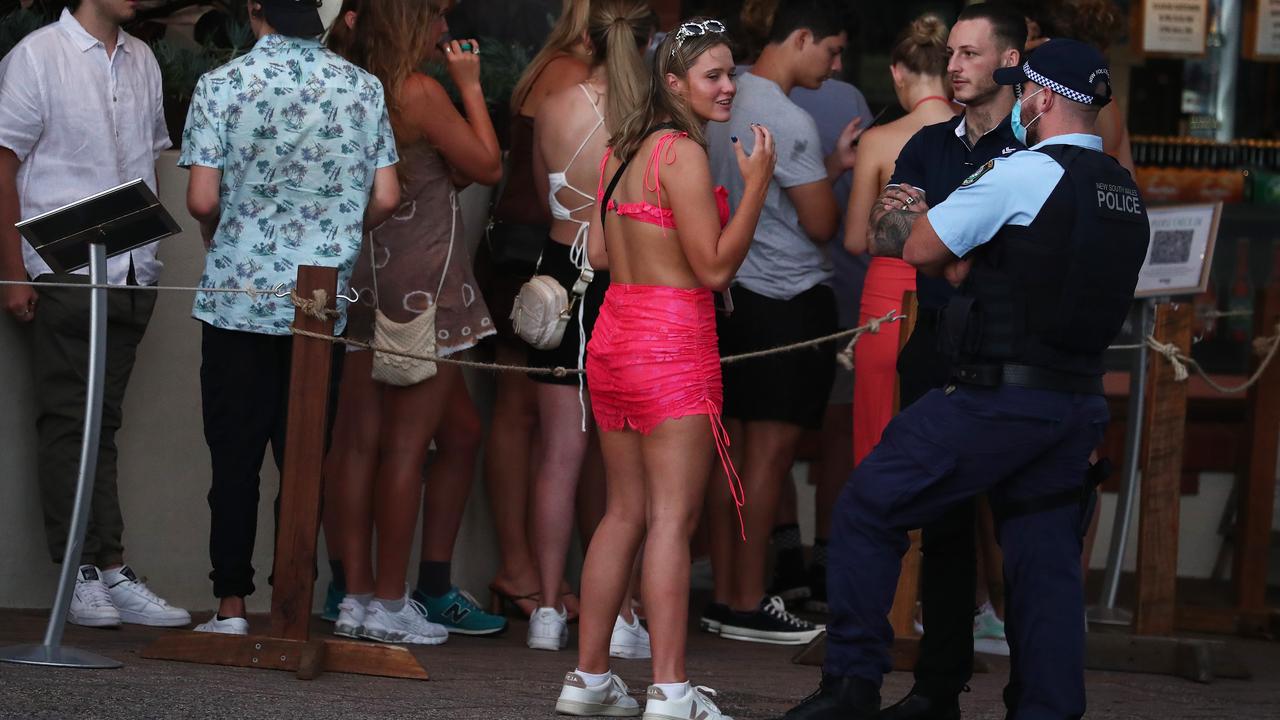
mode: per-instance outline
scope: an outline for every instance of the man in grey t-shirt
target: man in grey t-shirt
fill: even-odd
[[[717,181],[728,188],[732,206],[742,198],[743,186],[730,138],[740,138],[751,152],[751,123],[767,125],[776,138],[777,164],[750,250],[731,287],[734,310],[718,326],[722,355],[765,349],[830,334],[837,326],[835,297],[830,285],[834,273],[825,246],[838,230],[839,212],[832,185],[853,163],[858,122],[849,123],[830,156],[824,157],[816,121],[787,97],[794,87],[816,88],[839,67],[845,41],[842,4],[835,0],[790,0],[777,8],[769,42],[752,69],[741,76],[730,121],[708,126],[711,167]],[[820,427],[834,374],[834,345],[829,345],[735,363],[724,368],[725,414],[735,449],[744,449],[735,457],[749,501],[744,509],[746,543],[735,538],[736,522],[724,483],[713,483],[711,510],[716,578],[715,602],[706,613],[707,624],[720,623],[723,638],[790,644],[807,642],[821,630],[785,611],[780,601],[765,597],[765,551],[774,519],[777,500],[805,429]]]

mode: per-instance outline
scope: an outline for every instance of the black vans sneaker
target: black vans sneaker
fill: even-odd
[[[804,620],[788,612],[782,599],[775,596],[764,598],[757,610],[745,613],[732,611],[730,617],[723,622],[720,633],[722,637],[738,640],[777,644],[792,645],[807,644],[823,631],[824,627]]]
[[[718,634],[721,630],[722,625],[733,614],[728,605],[716,602],[711,602],[705,608],[699,620],[700,629],[709,633]]]

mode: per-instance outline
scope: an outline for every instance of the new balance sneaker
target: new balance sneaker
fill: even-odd
[[[610,673],[609,679],[599,685],[589,686],[581,675],[575,671],[566,675],[556,706],[556,711],[563,715],[584,716],[633,717],[641,714],[638,702],[629,695],[629,688],[616,674]]]
[[[615,658],[632,659],[648,659],[652,657],[649,634],[639,621],[639,617],[633,614],[631,623],[627,623],[621,615],[616,618],[610,642],[610,656]]]
[[[567,647],[568,643],[567,615],[566,611],[548,607],[540,607],[530,616],[527,637],[527,646],[532,649],[557,651]]]
[[[699,627],[703,630],[715,634],[719,634],[723,623],[731,616],[732,612],[728,605],[723,603],[713,602],[706,606],[699,620]]]
[[[197,632],[201,632],[234,635],[247,635],[249,627],[247,619],[239,617],[231,617],[220,620],[216,614],[209,621],[199,624],[193,629]]]
[[[738,640],[787,645],[808,643],[823,631],[824,627],[801,619],[787,611],[781,598],[774,596],[763,599],[757,610],[746,613],[731,611],[731,616],[721,625],[720,637]]]
[[[184,609],[172,607],[148,588],[144,581],[139,579],[129,565],[124,565],[119,568],[107,570],[103,574],[103,581],[109,590],[110,598],[116,609],[122,622],[159,627],[181,627],[191,623],[190,614]]]
[[[78,570],[75,586],[68,613],[68,621],[74,624],[90,627],[117,627],[121,622],[121,617],[111,598],[110,591],[103,582],[98,567],[91,565],[81,565]]]
[[[355,639],[361,638],[367,613],[367,606],[354,596],[346,595],[338,605],[338,612],[333,631],[334,635]]]
[[[325,601],[320,618],[327,622],[336,622],[339,618],[340,610],[339,606],[346,596],[345,589],[331,580],[328,584],[326,592]]]
[[[1004,656],[1008,656],[1010,652],[1005,632],[1004,622],[999,618],[989,600],[975,614],[973,627],[975,652]]]
[[[448,638],[448,632],[446,628],[427,619],[426,609],[406,593],[402,607],[397,611],[389,610],[380,599],[374,598],[367,606],[360,637],[381,642],[405,644],[436,645],[446,642]]]
[[[711,699],[716,695],[715,690],[702,686],[690,686],[684,696],[679,698],[668,698],[661,688],[656,685],[650,685],[647,692],[647,700],[642,720],[686,720],[690,719],[705,720],[732,720],[731,716],[723,714]]]
[[[486,612],[480,606],[471,594],[454,586],[445,595],[438,597],[431,597],[415,590],[412,597],[426,608],[428,619],[447,628],[448,632],[476,636],[491,636],[503,633],[507,628],[507,620],[503,617]]]

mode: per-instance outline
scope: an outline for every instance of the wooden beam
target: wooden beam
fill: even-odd
[[[301,679],[312,679],[324,671],[406,679],[429,680],[428,673],[406,647],[331,639],[309,642],[262,636],[242,636],[176,631],[166,633],[142,651],[142,658],[296,672]]]
[[[1272,639],[1280,635],[1280,611],[1272,609],[1247,609],[1232,607],[1181,606],[1177,608],[1175,619],[1177,628],[1183,631],[1212,634],[1231,635],[1262,639]]]
[[[1140,635],[1171,635],[1174,628],[1180,488],[1186,415],[1187,383],[1176,380],[1172,363],[1154,351],[1151,355],[1143,434],[1145,448],[1140,497],[1137,569],[1137,595],[1134,629]],[[1188,303],[1162,303],[1156,307],[1154,335],[1159,342],[1175,344],[1183,353],[1190,353],[1192,306]]]
[[[896,638],[918,638],[914,625],[917,601],[919,597],[919,582],[922,559],[921,552],[921,530],[914,530],[909,533],[910,544],[903,558],[898,583],[889,617]],[[914,329],[918,313],[917,297],[915,291],[904,292],[900,313],[906,316],[899,324],[899,356],[907,343]],[[895,415],[901,408],[901,382],[899,377],[895,383],[894,406]]]
[[[308,639],[315,570],[315,554],[319,528],[322,468],[331,372],[332,346],[328,341],[302,336],[293,336],[285,458],[281,481],[281,503],[276,538],[270,634],[274,637],[303,641]],[[309,299],[315,290],[324,290],[329,300],[326,308],[333,309],[336,298],[337,269],[330,267],[299,266],[296,288],[299,295]],[[294,322],[298,328],[312,332],[333,335],[334,318],[319,319],[297,309]]]
[[[1237,524],[1235,536],[1233,575],[1237,601],[1241,610],[1259,612],[1266,610],[1266,591],[1276,480],[1276,464],[1280,441],[1280,362],[1274,361],[1248,393],[1248,426],[1252,436],[1249,447],[1247,465],[1239,475],[1237,483]],[[1254,338],[1274,336],[1280,323],[1280,286],[1272,286],[1259,291],[1254,308]],[[1255,355],[1252,366],[1255,370],[1263,359]]]

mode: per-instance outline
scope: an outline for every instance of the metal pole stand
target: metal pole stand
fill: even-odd
[[[1139,345],[1132,358],[1125,444],[1124,473],[1118,494],[1112,534],[1110,540],[1101,599],[1099,604],[1088,608],[1087,617],[1089,622],[1104,625],[1128,627],[1132,625],[1133,613],[1116,605],[1118,590],[1128,538],[1132,522],[1132,513],[1141,464],[1141,452],[1144,409],[1144,395],[1146,390],[1149,350],[1144,340],[1152,332],[1154,321],[1152,299],[1140,300],[1136,314],[1136,328]]]
[[[60,645],[74,587],[88,521],[89,509],[95,478],[101,424],[106,354],[107,289],[100,287],[91,290],[90,342],[84,430],[78,480],[72,518],[72,526],[65,549],[57,592],[42,644],[13,646],[0,649],[0,662],[58,667],[104,669],[123,667],[121,662],[86,651]],[[100,242],[90,241],[90,283],[100,286],[106,283],[106,247]]]

